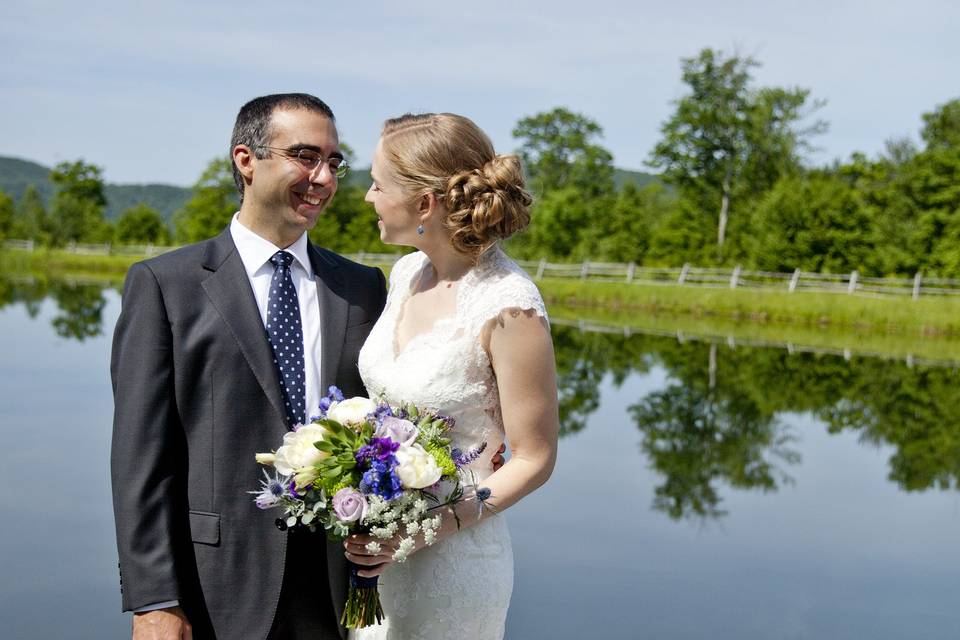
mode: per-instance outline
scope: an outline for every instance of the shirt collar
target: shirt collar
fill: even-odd
[[[292,254],[296,261],[304,270],[310,279],[314,275],[312,265],[309,259],[307,233],[305,232],[289,247],[281,248],[260,236],[239,222],[239,212],[233,218],[230,227],[230,232],[248,276],[252,278],[256,272],[260,270],[278,250],[284,250]]]

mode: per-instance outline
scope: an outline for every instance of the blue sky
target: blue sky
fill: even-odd
[[[253,96],[282,91],[306,91],[324,98],[336,111],[341,137],[356,150],[358,164],[368,164],[383,119],[408,111],[454,111],[475,119],[503,153],[517,148],[510,133],[518,118],[562,105],[599,121],[617,166],[642,170],[673,100],[683,95],[679,61],[707,46],[752,56],[764,65],[755,74],[759,84],[804,87],[828,104],[816,114],[830,125],[810,160],[818,165],[860,151],[876,155],[890,136],[917,136],[921,114],[960,94],[960,3],[948,0],[789,2],[679,0],[664,2],[486,0],[482,3],[424,2],[296,2],[83,2],[7,0],[0,13],[0,152],[48,164],[82,157],[103,167],[108,181],[192,184],[212,157],[225,152],[238,106]]]

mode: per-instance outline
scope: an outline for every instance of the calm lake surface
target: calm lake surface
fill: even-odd
[[[564,422],[558,467],[549,484],[508,512],[516,560],[516,585],[508,622],[507,638],[957,638],[960,632],[960,373],[955,367],[909,366],[902,361],[810,354],[652,336],[589,332],[558,324],[554,326]],[[110,338],[120,305],[117,292],[94,285],[0,281],[0,411],[5,489],[0,492],[0,564],[0,614],[5,638],[119,638],[128,633],[129,616],[121,615],[109,480],[109,450],[112,408],[108,369]]]

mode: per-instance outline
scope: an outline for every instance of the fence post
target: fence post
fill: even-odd
[[[31,252],[34,251],[34,245],[35,247],[34,241],[33,239],[29,239],[28,241],[27,239],[27,250]]]
[[[76,250],[77,244],[75,240],[71,240],[67,243],[66,250],[66,251],[72,253],[76,253]]]
[[[794,272],[788,286],[788,292],[793,293],[798,285],[801,274],[801,271],[798,267]]]
[[[858,270],[853,270],[850,275],[850,279],[848,289],[848,293],[853,294],[856,289],[858,277]]]
[[[921,272],[917,272],[914,279],[913,290],[912,295],[912,299],[915,300],[919,299],[921,291],[922,274]]]
[[[541,258],[537,270],[535,277],[536,281],[542,279],[547,263],[546,258]]]
[[[677,283],[679,285],[683,285],[687,277],[690,267],[690,263],[685,263],[682,268]]]
[[[631,261],[628,265],[626,277],[626,283],[628,284],[632,283],[636,267],[635,263]]]
[[[730,281],[730,288],[734,290],[737,286],[741,270],[741,265],[736,265],[732,273]]]
[[[358,262],[362,264],[364,263],[365,255],[365,251],[362,250],[358,252],[357,261]]]
[[[580,276],[580,280],[586,280],[588,275],[589,269],[589,261],[583,261]]]

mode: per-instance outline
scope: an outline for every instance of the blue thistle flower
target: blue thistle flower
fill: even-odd
[[[284,497],[289,497],[288,487],[289,479],[276,473],[272,478],[265,469],[263,471],[266,480],[261,480],[261,490],[248,492],[257,496],[255,499],[256,506],[261,509],[267,509],[275,506],[280,503]]]

